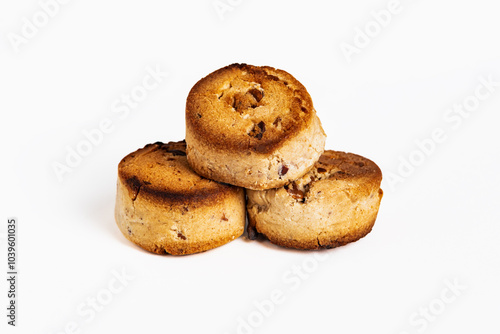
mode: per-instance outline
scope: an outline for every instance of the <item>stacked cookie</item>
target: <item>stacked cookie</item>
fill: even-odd
[[[354,154],[332,151],[324,151],[325,135],[309,94],[303,85],[287,72],[269,67],[259,67],[243,64],[234,64],[215,71],[199,81],[188,94],[186,109],[186,140],[178,143],[154,143],[130,154],[121,161],[118,168],[118,189],[115,216],[121,231],[128,239],[147,250],[158,253],[187,254],[203,251],[222,245],[242,235],[245,227],[245,212],[249,213],[248,235],[251,240],[261,235],[280,246],[302,249],[332,248],[357,240],[370,232],[376,218],[382,194],[380,187],[382,175],[377,165],[370,160]]]

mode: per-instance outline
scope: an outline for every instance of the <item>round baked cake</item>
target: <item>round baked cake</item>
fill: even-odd
[[[326,137],[308,92],[302,84],[287,72],[267,66],[260,67],[243,64],[234,64],[218,70],[201,79],[191,90],[187,98],[186,113],[186,136],[188,160],[193,170],[207,178],[251,189],[259,190],[280,187],[300,177],[310,170],[323,152]]]
[[[256,239],[260,233],[273,243],[280,246],[301,249],[333,248],[358,240],[370,232],[375,222],[383,192],[380,188],[382,173],[378,166],[370,160],[355,154],[326,150],[312,170],[302,177],[281,188],[261,191],[247,190],[247,206],[249,222],[248,233],[250,239]]]
[[[223,245],[237,238],[243,233],[245,224],[245,195],[243,189],[226,184],[222,184],[197,175],[188,165],[185,142],[170,142],[166,144],[158,142],[146,146],[126,156],[119,164],[115,218],[118,226],[126,238],[143,248],[154,253],[179,255],[201,252]]]

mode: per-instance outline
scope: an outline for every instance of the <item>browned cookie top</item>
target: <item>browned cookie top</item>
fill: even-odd
[[[364,157],[351,153],[330,150],[326,150],[315,165],[315,171],[319,174],[324,174],[328,178],[334,178],[336,179],[349,178],[368,177],[382,180],[382,174],[380,168],[372,161]]]
[[[285,71],[265,66],[261,67],[243,64],[233,64],[213,72],[199,81],[191,90],[187,98],[186,115],[186,121],[187,127],[215,147],[223,149],[246,150],[263,153],[269,153],[280,147],[284,141],[293,137],[302,130],[310,125],[315,116],[315,112],[312,101],[305,87],[291,75]]]
[[[361,186],[369,191],[379,188],[382,178],[382,173],[379,167],[371,160],[355,154],[330,150],[326,150],[310,171],[301,178],[291,183],[285,187],[290,196],[298,200],[304,200],[313,184],[318,183],[323,180],[335,181],[335,180],[348,182],[353,186]],[[339,187],[345,187],[345,183],[339,183]],[[330,186],[336,184],[332,183]]]
[[[235,192],[237,188],[226,184],[222,184],[202,177],[197,174],[189,167],[186,156],[186,146],[185,141],[164,143],[160,142],[147,145],[143,148],[129,154],[119,163],[118,170],[119,179],[126,185],[132,199],[135,200],[140,193],[155,201],[163,203],[177,203],[208,200],[215,201],[225,194]]]

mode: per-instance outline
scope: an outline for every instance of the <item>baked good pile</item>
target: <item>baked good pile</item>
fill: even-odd
[[[201,252],[223,245],[241,236],[244,232],[248,214],[248,238],[255,240],[265,238],[276,245],[304,250],[336,247],[358,240],[370,232],[375,222],[383,193],[380,187],[382,176],[380,168],[372,161],[358,155],[325,149],[325,134],[306,88],[289,73],[271,67],[233,64],[214,72],[197,82],[188,95],[186,106],[186,141],[150,144],[124,157],[118,166],[118,180],[115,218],[118,226],[126,238],[143,248],[154,253],[180,255]]]

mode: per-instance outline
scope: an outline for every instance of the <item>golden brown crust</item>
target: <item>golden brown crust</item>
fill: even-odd
[[[264,191],[247,190],[248,229],[249,238],[256,238],[259,233],[278,246],[302,249],[334,248],[358,240],[370,232],[375,222],[383,192],[380,188],[382,174],[379,167],[372,161],[356,154],[333,151],[325,151],[313,168],[301,178],[281,188]]]
[[[224,197],[226,193],[236,193],[238,189],[230,185],[220,183],[201,177],[190,168],[186,156],[186,145],[183,141],[166,143],[158,142],[147,145],[143,148],[129,154],[119,163],[118,170],[119,178],[123,181],[133,198],[137,197],[139,193],[161,203],[171,203],[217,201]]]
[[[326,137],[309,95],[304,87],[287,72],[269,67],[260,67],[243,64],[234,64],[216,71],[199,81],[191,90],[187,99],[186,112],[186,136],[188,163],[197,173],[207,178],[251,189],[267,189],[280,187],[304,175],[314,164],[323,152]]]
[[[348,178],[367,177],[372,179],[376,182],[381,182],[382,176],[380,168],[372,161],[364,157],[351,153],[330,150],[326,150],[320,158],[315,166],[317,170],[321,168],[325,169],[326,173],[330,173],[331,177],[337,179]]]
[[[142,248],[155,253],[177,255],[190,254],[208,250],[222,245],[239,237],[243,232],[245,224],[245,202],[243,189],[205,179],[199,176],[190,169],[185,153],[186,148],[184,142],[166,144],[159,142],[147,146],[128,155],[120,162],[118,170],[117,197],[115,211],[116,223],[125,237]]]
[[[312,188],[316,188],[320,185],[319,181],[324,180],[330,180],[347,181],[358,186],[357,191],[365,194],[379,188],[382,180],[382,173],[379,167],[372,161],[356,154],[330,150],[325,150],[311,170],[302,177],[285,186],[285,188],[292,197],[302,201],[307,201],[310,196],[314,196],[314,191],[308,191]],[[344,188],[344,183],[339,183],[336,184]]]
[[[187,98],[186,113],[186,124],[187,130],[197,134],[216,149],[221,149],[245,151],[249,149],[253,152],[267,154],[272,152],[281,147],[284,142],[294,137],[304,129],[310,126],[316,114],[312,101],[305,87],[291,75],[285,71],[265,66],[260,67],[243,64],[233,64],[213,72],[199,81],[191,90]]]

